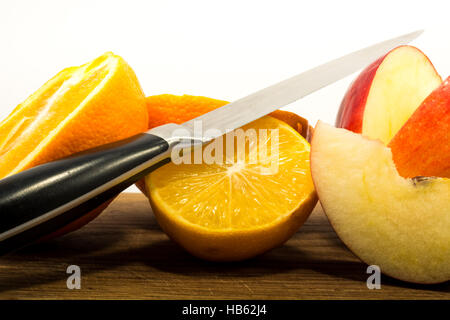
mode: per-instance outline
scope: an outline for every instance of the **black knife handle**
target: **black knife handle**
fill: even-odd
[[[142,133],[130,138],[79,153],[70,157],[40,165],[0,180],[0,254],[15,250],[65,226],[109,200],[158,166],[169,161],[169,143],[159,136],[146,133]]]

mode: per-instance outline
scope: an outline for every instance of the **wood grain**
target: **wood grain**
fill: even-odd
[[[319,206],[315,210],[307,222],[295,236],[284,245],[254,259],[237,263],[211,263],[192,257],[171,241],[159,228],[152,214],[147,200],[142,194],[124,194],[119,196],[100,217],[83,228],[66,236],[43,243],[34,245],[0,259],[0,298],[5,299],[200,299],[450,299],[450,283],[429,286],[408,284],[383,276],[381,290],[369,290],[366,286],[366,265],[360,262],[338,239]],[[74,264],[80,266],[82,279],[80,290],[69,290],[66,286],[66,267]]]

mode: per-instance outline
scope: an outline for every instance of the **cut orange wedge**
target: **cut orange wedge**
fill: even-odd
[[[74,153],[129,137],[147,129],[148,115],[146,109],[144,95],[133,71],[122,58],[111,53],[107,53],[92,61],[79,67],[67,68],[59,73],[21,104],[4,120],[0,124],[0,178],[10,175],[40,164],[70,155]]]
[[[169,123],[173,123],[180,124],[229,103],[227,101],[219,100],[201,96],[185,95],[162,94],[147,97],[146,102],[149,115],[149,128],[152,128]]]
[[[239,156],[237,147],[232,157],[234,161],[218,163],[176,164],[172,162],[156,170],[146,177],[146,185],[153,210],[158,221],[164,231],[174,240],[194,255],[208,260],[227,261],[246,259],[262,253],[283,243],[293,235],[309,216],[317,201],[310,173],[309,158],[310,144],[293,128],[281,120],[266,116],[243,127],[244,132],[251,130],[257,134],[257,140],[246,140],[245,157]],[[278,132],[278,139],[266,138],[260,139],[262,134],[261,128]],[[275,144],[279,152],[273,153],[267,152],[268,148],[261,148],[263,144],[270,145],[270,151]],[[251,159],[251,154],[256,150],[258,156]],[[204,154],[208,145],[203,147]],[[273,165],[277,160],[277,168]]]
[[[0,179],[40,164],[68,156],[74,153],[126,138],[147,130],[148,120],[144,94],[132,69],[122,58],[111,53],[107,53],[82,66],[68,68],[60,72],[21,104],[4,120],[0,124]],[[108,204],[104,204],[101,208],[90,213],[52,235],[54,236],[71,231],[87,223],[100,213]]]

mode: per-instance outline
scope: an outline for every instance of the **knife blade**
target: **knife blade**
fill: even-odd
[[[314,68],[288,79],[256,92],[243,98],[200,116],[183,124],[183,126],[192,129],[195,122],[201,121],[203,130],[215,129],[222,133],[238,128],[265,115],[339,80],[355,72],[381,56],[400,44],[404,44],[408,43],[419,36],[423,31],[419,30],[371,46],[357,51],[331,61]],[[209,139],[216,138],[212,134]]]
[[[417,31],[376,44],[337,59],[255,93],[180,125],[170,124],[161,126],[129,138],[86,151],[63,159],[40,165],[0,180],[0,253],[7,253],[37,240],[62,228],[66,228],[76,223],[88,213],[99,208],[122,191],[162,164],[169,162],[172,148],[194,138],[192,134],[197,120],[203,124],[203,130],[214,129],[216,133],[200,138],[199,142],[204,143],[228,131],[239,127],[340,79],[356,71],[396,46],[407,43],[420,35],[423,31]],[[186,135],[173,134],[181,129],[187,131]]]

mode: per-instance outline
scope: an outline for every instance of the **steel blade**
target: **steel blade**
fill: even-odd
[[[203,141],[205,142],[222,134],[246,124],[318,90],[343,78],[357,71],[397,46],[408,43],[419,36],[424,31],[420,30],[387,40],[349,54],[314,68],[288,79],[266,88],[198,117],[183,124],[182,126],[188,128],[192,133],[195,121],[201,121],[201,124],[203,133],[209,131],[208,137],[203,136]],[[217,133],[210,133],[212,128]]]

